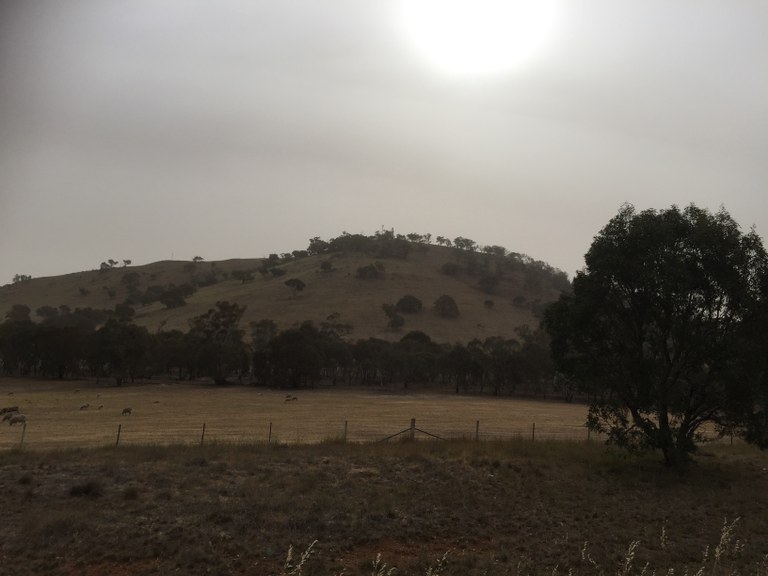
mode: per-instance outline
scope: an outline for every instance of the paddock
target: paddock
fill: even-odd
[[[587,440],[588,434],[584,426],[587,409],[585,405],[557,402],[417,392],[395,388],[389,390],[347,389],[328,388],[290,391],[298,401],[286,402],[286,390],[272,390],[243,386],[218,387],[210,384],[182,383],[144,383],[118,386],[90,381],[43,381],[0,379],[0,407],[17,404],[28,419],[23,438],[23,449],[56,449],[115,445],[120,434],[119,444],[192,444],[202,442],[255,443],[312,443],[343,439],[349,442],[375,442],[409,429],[412,418],[416,420],[416,434],[421,437],[494,439],[515,438]],[[21,445],[21,426],[0,427],[0,449],[11,449]],[[133,407],[131,417],[122,416],[125,406]],[[85,404],[102,408],[79,409]]]

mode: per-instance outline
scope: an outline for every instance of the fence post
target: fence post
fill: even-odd
[[[24,441],[25,437],[26,429],[27,425],[26,422],[23,422],[23,425],[21,439],[19,447],[20,449],[23,448]]]
[[[202,447],[204,443],[205,431],[206,427],[206,423],[204,423],[202,428],[202,432],[201,436],[200,445]]]
[[[121,433],[121,424],[118,425],[118,426],[116,442],[115,446],[119,446],[120,439]]]
[[[345,444],[347,441],[348,426],[348,422],[346,419],[344,425],[344,429],[343,440]]]
[[[271,442],[272,432],[272,422],[270,422],[269,425],[268,440],[268,444],[272,443]]]
[[[415,435],[416,419],[412,417],[410,425],[410,432],[409,436],[410,440],[414,440],[415,439]]]
[[[535,421],[532,425],[532,427],[531,440],[534,441],[535,439]]]
[[[475,441],[479,441],[479,432],[480,422],[478,419],[476,422],[475,439]]]

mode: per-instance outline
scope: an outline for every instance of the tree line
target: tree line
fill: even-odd
[[[116,305],[115,310],[67,309],[54,314],[48,309],[42,323],[32,322],[28,306],[15,305],[0,326],[0,368],[5,375],[51,378],[85,378],[110,379],[119,384],[137,379],[168,378],[180,380],[209,379],[217,384],[236,383],[260,386],[294,388],[324,385],[365,386],[442,387],[458,393],[549,395],[559,392],[553,385],[554,373],[548,350],[548,339],[543,332],[525,327],[518,329],[515,338],[494,337],[453,344],[435,342],[424,332],[411,331],[395,343],[373,337],[349,342],[343,338],[350,328],[332,316],[319,326],[309,321],[281,331],[271,319],[251,323],[246,330],[240,326],[245,306],[224,301],[209,311],[192,319],[188,331],[172,330],[152,333],[132,321],[133,311],[128,305]]]

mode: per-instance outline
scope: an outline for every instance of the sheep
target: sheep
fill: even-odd
[[[0,415],[6,414],[7,413],[18,412],[20,407],[16,406],[12,406],[10,407],[5,407],[0,409]]]
[[[289,394],[290,395],[287,395],[284,401],[287,402],[293,401],[297,401],[299,397],[293,396]]]
[[[122,410],[122,415],[131,415],[132,413],[132,409],[131,407],[127,407]]]
[[[18,414],[18,412],[8,412],[3,415],[2,422],[5,422],[9,420],[14,416]]]
[[[90,404],[88,403],[85,404],[80,406],[80,410],[85,410],[89,408],[90,406]]]
[[[12,426],[15,424],[19,423],[26,424],[26,416],[22,414],[15,414],[10,418],[9,423],[9,425]]]

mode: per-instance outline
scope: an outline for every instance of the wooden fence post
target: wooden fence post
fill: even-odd
[[[19,447],[20,449],[23,448],[24,441],[25,437],[26,429],[27,425],[26,422],[23,422],[23,425],[21,439]]]
[[[410,425],[410,432],[409,436],[410,440],[414,440],[415,439],[415,435],[416,419],[412,417]]]
[[[347,442],[348,428],[348,422],[346,419],[344,425],[344,429],[343,440],[345,444]]]
[[[532,427],[531,440],[534,441],[535,439],[535,421],[532,425]]]
[[[268,440],[268,444],[272,443],[271,442],[272,432],[272,422],[270,422],[269,425]]]
[[[115,446],[119,446],[120,439],[121,433],[121,424],[119,424],[118,427],[117,433],[116,442]]]
[[[204,423],[202,428],[202,432],[200,442],[200,446],[202,447],[204,443],[204,439],[205,435],[206,424]]]
[[[475,441],[479,441],[479,432],[480,422],[478,419],[476,422],[475,439]]]

